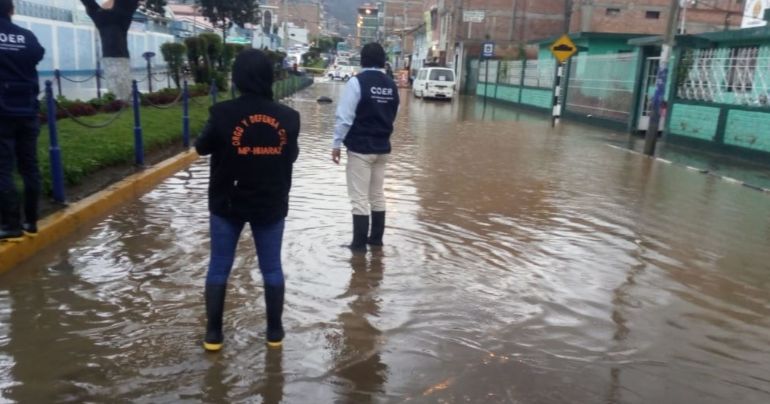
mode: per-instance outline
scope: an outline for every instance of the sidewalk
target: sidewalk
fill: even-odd
[[[686,167],[693,170],[725,179],[729,181],[740,182],[749,187],[761,190],[770,190],[770,157],[764,160],[760,157],[748,156],[744,158],[731,153],[722,153],[693,146],[682,144],[662,138],[657,145],[656,157],[674,164]],[[644,145],[644,138],[640,136],[630,136],[627,143],[615,141],[610,143],[617,146],[627,148],[636,152],[642,153]]]

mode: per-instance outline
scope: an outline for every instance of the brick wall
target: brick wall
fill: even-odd
[[[564,11],[564,0],[543,0],[533,1],[511,0],[465,0],[465,10],[482,10],[486,11],[485,21],[481,23],[460,23],[458,27],[460,39],[475,41],[484,40],[488,34],[491,39],[497,42],[513,41],[518,43],[555,35],[563,31]]]
[[[575,2],[572,19],[571,32],[639,33],[644,34],[661,34],[665,31],[669,12],[670,0],[608,0],[600,2]],[[725,26],[734,28],[739,27],[744,4],[735,0],[714,0],[707,3],[701,1],[696,5],[688,7],[687,16],[687,33],[695,33],[722,30]]]
[[[395,32],[399,32],[405,28],[414,28],[424,22],[423,11],[423,0],[386,0],[384,3],[384,31],[387,35]]]

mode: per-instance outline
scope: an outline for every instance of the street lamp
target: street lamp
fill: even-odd
[[[147,65],[147,71],[148,91],[152,93],[152,80],[153,82],[152,73],[152,66],[151,59],[155,56],[155,52],[149,52],[149,51],[142,54],[142,57],[146,59]]]
[[[685,34],[687,13],[688,6],[696,4],[696,0],[680,0],[681,14],[681,18],[679,32],[681,34]]]

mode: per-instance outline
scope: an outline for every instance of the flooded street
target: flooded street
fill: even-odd
[[[230,281],[225,318],[225,347],[220,354],[205,354],[201,347],[204,325],[203,286],[208,261],[207,160],[202,160],[98,223],[0,277],[0,400],[34,403],[63,402],[466,403],[770,403],[770,196],[672,165],[663,164],[606,146],[626,139],[592,127],[565,125],[553,131],[545,118],[468,99],[449,103],[417,101],[403,93],[386,183],[388,223],[383,250],[354,258],[342,245],[350,240],[351,220],[343,166],[334,166],[329,157],[335,105],[319,105],[314,100],[323,94],[338,98],[342,85],[318,83],[288,102],[302,113],[302,133],[283,251],[287,290],[284,319],[287,335],[282,351],[268,351],[264,343],[265,319],[261,280],[249,232],[245,230]]]

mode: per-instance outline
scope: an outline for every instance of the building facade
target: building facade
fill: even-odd
[[[570,30],[574,32],[661,34],[665,31],[669,12],[670,0],[610,0],[599,2],[587,0],[581,1],[573,0]],[[682,0],[682,10],[677,17],[680,33],[694,34],[732,29],[740,27],[743,15],[745,0],[718,0],[704,1]]]

